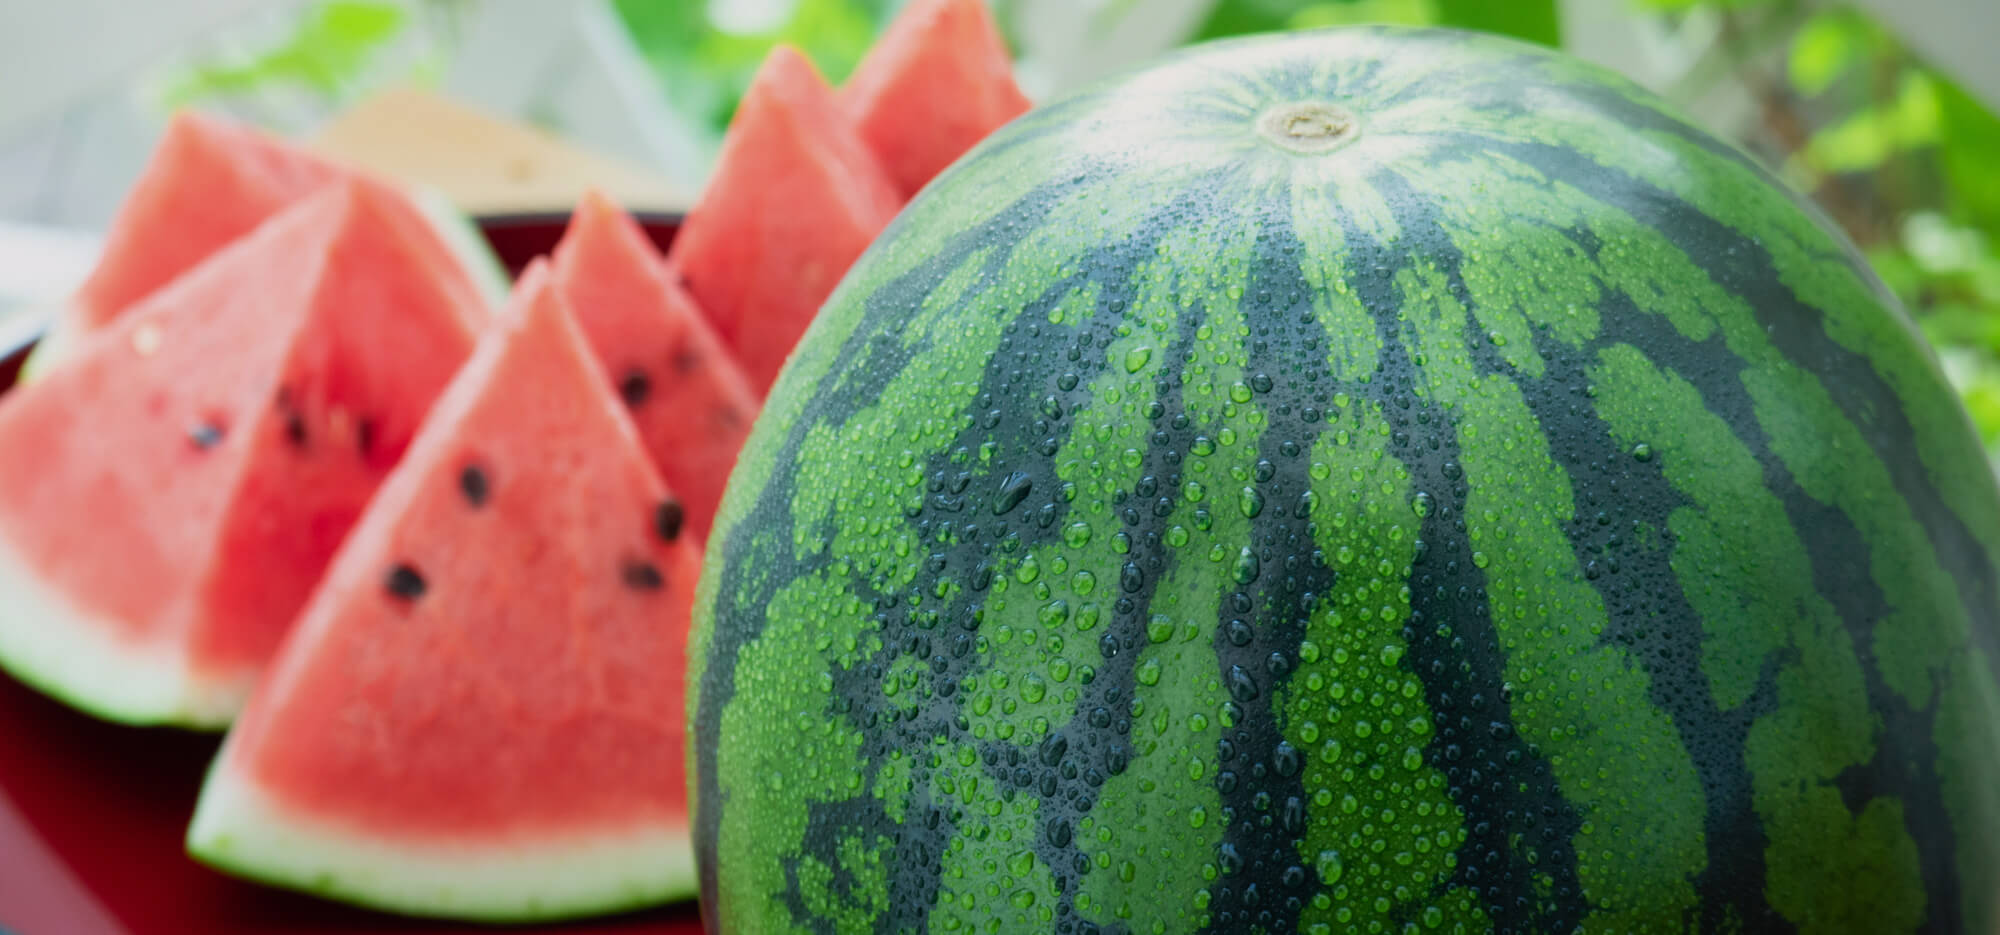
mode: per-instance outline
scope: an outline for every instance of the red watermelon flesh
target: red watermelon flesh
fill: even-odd
[[[340,180],[379,187],[379,205],[415,253],[436,270],[439,282],[462,294],[464,304],[483,320],[485,306],[506,291],[495,261],[464,218],[438,197],[399,189],[334,165],[285,142],[219,118],[187,112],[175,116],[115,220],[97,264],[37,346],[21,377],[31,381],[66,356],[81,337],[110,323],[130,307],[301,198]]]
[[[674,281],[638,223],[600,193],[590,191],[578,204],[563,238],[553,253],[553,286],[571,310],[636,425],[647,452],[669,486],[683,499],[686,526],[697,543],[705,539],[738,451],[758,411],[759,398],[687,293]]]
[[[341,182],[299,203],[132,308],[118,322],[81,343],[65,365],[9,395],[0,408],[0,662],[24,680],[101,716],[129,722],[221,726],[233,716],[332,553],[474,341],[462,285],[449,283],[408,239],[384,191]]]
[[[1027,110],[1031,104],[1014,81],[1009,54],[991,14],[982,0],[912,0],[871,48],[839,93],[855,127],[905,198],[912,196],[928,181],[994,130]]]
[[[760,394],[768,389],[794,345],[849,266],[900,208],[900,198],[864,143],[846,123],[830,88],[797,49],[782,45],[772,50],[748,88],[722,144],[714,172],[671,247],[670,260]]]
[[[686,537],[667,538],[658,517],[671,498],[541,261],[525,272],[514,301],[440,399],[412,447],[341,551],[212,769],[188,835],[192,854],[225,870],[326,896],[416,914],[506,920],[568,916],[662,901],[695,891],[684,782],[684,644],[699,560]]]
[[[173,117],[146,168],[121,207],[108,234],[100,262],[79,290],[69,312],[75,326],[87,331],[112,319],[120,310],[157,289],[287,205],[344,175],[339,169],[307,153],[220,118],[185,111]]]

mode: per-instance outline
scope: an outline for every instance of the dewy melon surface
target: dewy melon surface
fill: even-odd
[[[190,829],[189,848],[205,861],[256,878],[411,913],[498,919],[549,917],[628,907],[690,894],[694,887],[686,814],[682,677],[688,607],[699,566],[694,550],[659,521],[670,496],[539,263],[524,277],[515,305],[449,387],[406,458],[357,527],[220,756]]]

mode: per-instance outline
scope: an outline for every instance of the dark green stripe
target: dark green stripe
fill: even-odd
[[[826,552],[817,553],[813,563],[801,563],[793,557],[794,528],[791,502],[797,491],[798,453],[815,423],[832,415],[821,405],[812,405],[788,431],[775,461],[777,468],[742,519],[720,535],[727,537],[722,550],[731,556],[717,590],[719,600],[733,604],[726,625],[714,625],[695,712],[694,736],[711,740],[696,745],[697,775],[696,839],[703,897],[710,905],[717,905],[718,838],[722,811],[729,805],[718,782],[717,753],[722,715],[736,692],[735,670],[740,649],[761,636],[773,596],[781,585],[828,562]],[[874,399],[914,355],[889,346],[898,330],[887,325],[904,314],[967,257],[992,242],[996,230],[1039,223],[1062,193],[1038,188],[987,223],[963,233],[943,249],[868,299],[863,321],[854,334],[879,340],[851,340],[842,344],[830,372],[852,376],[854,358],[873,352],[872,366],[859,373],[858,398]],[[929,336],[915,353],[928,349]]]
[[[1415,338],[1393,311],[1403,304],[1395,279],[1418,261],[1456,252],[1400,178],[1384,172],[1369,180],[1388,202],[1409,245],[1391,250],[1355,222],[1344,205],[1338,208],[1349,252],[1349,285],[1375,316],[1384,347],[1373,390],[1396,431],[1391,452],[1411,470],[1413,488],[1431,494],[1434,503],[1422,520],[1412,590],[1412,612],[1406,630],[1409,668],[1423,681],[1426,699],[1438,722],[1425,752],[1426,760],[1449,778],[1449,796],[1465,810],[1468,836],[1458,849],[1458,870],[1448,886],[1469,888],[1497,933],[1570,931],[1590,912],[1578,876],[1573,840],[1580,820],[1539,749],[1523,739],[1514,718],[1500,636],[1492,618],[1486,575],[1474,558],[1463,520],[1469,490],[1461,467],[1456,416],[1422,393],[1427,374],[1410,357]],[[1545,874],[1552,884],[1543,889],[1537,877]]]
[[[1215,858],[1224,875],[1213,886],[1208,932],[1295,931],[1306,894],[1318,883],[1316,872],[1302,864],[1298,842],[1305,831],[1308,791],[1303,786],[1305,754],[1288,743],[1272,699],[1299,664],[1299,649],[1312,608],[1333,587],[1333,571],[1314,545],[1307,516],[1294,508],[1313,486],[1309,458],[1326,426],[1317,413],[1330,406],[1334,387],[1324,348],[1326,329],[1314,313],[1313,296],[1300,267],[1301,249],[1288,217],[1270,210],[1257,218],[1256,263],[1246,282],[1241,310],[1253,336],[1242,368],[1256,407],[1270,420],[1257,445],[1251,476],[1243,481],[1217,477],[1214,509],[1242,511],[1240,490],[1254,490],[1259,507],[1243,544],[1256,560],[1254,576],[1239,554],[1224,561],[1236,577],[1218,582],[1226,591],[1213,626],[1217,675],[1230,693],[1216,780],[1225,832]]]
[[[1057,730],[1037,748],[977,740],[968,734],[955,688],[983,655],[971,649],[987,588],[973,582],[989,580],[1004,551],[1024,553],[1058,538],[1069,509],[1044,441],[1067,432],[1066,415],[1088,405],[1090,380],[1107,361],[1102,352],[1122,323],[1115,311],[1063,325],[1048,321],[1048,311],[1085,280],[1102,285],[1107,301],[1131,294],[1130,278],[1165,224],[1159,216],[1138,224],[1133,239],[1101,247],[1082,259],[1078,276],[1051,285],[1020,309],[988,364],[964,434],[927,458],[927,507],[909,526],[930,554],[913,582],[888,592],[861,574],[854,575],[847,590],[873,603],[885,644],[862,664],[832,672],[838,709],[827,714],[847,718],[864,730],[865,790],[873,790],[890,752],[929,749],[934,737],[977,748],[982,771],[1010,795],[1041,796],[1043,825],[1034,847],[1044,865],[1053,869],[1065,912],[1075,896],[1074,876],[1087,867],[1068,832],[1076,816],[1089,812],[1092,789],[1124,763],[1117,736],[1076,723]],[[805,850],[789,860],[787,901],[800,924],[819,924],[797,887],[799,858],[807,855],[836,867],[839,842],[855,836],[894,839],[887,876],[894,898],[873,926],[880,932],[921,930],[937,897],[938,863],[956,823],[956,805],[924,798],[929,765],[911,763],[913,796],[900,824],[891,820],[881,801],[866,792],[849,801],[811,804]],[[1132,655],[1119,650],[1143,642],[1146,594],[1127,595],[1103,637],[1107,665],[1078,707],[1079,718],[1130,693]],[[870,309],[909,309],[930,293],[949,266],[931,264],[868,297]],[[923,699],[913,704],[882,696],[882,676],[905,658],[927,667]],[[847,389],[872,399],[890,379],[889,355],[877,352],[865,377],[876,383]],[[1070,360],[1042,354],[1030,362],[1011,350],[1069,346],[1080,351]],[[990,289],[1008,256],[988,257],[982,281]],[[941,581],[963,586],[944,605],[928,599]],[[1031,408],[1006,403],[1022,397],[1055,401]],[[970,456],[984,445],[993,454],[990,462]],[[1006,497],[1003,489],[1028,490],[1030,496]],[[965,301],[992,301],[995,297],[973,294]],[[927,352],[925,338],[909,356]],[[1069,748],[1063,758],[1053,756],[1059,744]],[[1021,223],[1005,216],[994,223]]]
[[[975,585],[1005,559],[999,544],[1017,538],[1008,554],[1027,554],[1040,545],[1057,542],[1070,514],[1054,459],[1043,452],[1047,440],[1067,434],[1072,417],[1090,404],[1091,381],[1109,362],[1100,350],[1115,338],[1122,316],[1105,310],[1084,322],[1052,323],[1047,314],[1068,292],[1088,281],[1100,285],[1103,303],[1131,295],[1133,275],[1166,223],[1165,212],[1138,223],[1130,239],[1098,247],[1080,259],[1076,278],[1053,285],[1022,309],[988,363],[969,428],[954,445],[929,456],[930,508],[911,527],[932,552],[906,594],[928,596],[940,580],[967,585],[942,607],[898,608],[895,594],[877,598],[890,604],[885,634],[897,634],[867,666],[835,674],[836,692],[860,711],[883,710],[879,674],[905,655],[928,665],[929,701],[914,720],[870,723],[863,753],[876,770],[890,751],[928,750],[934,737],[976,748],[984,774],[1009,794],[1039,798],[1041,826],[1032,849],[1055,876],[1062,912],[1074,902],[1075,878],[1086,866],[1073,840],[1073,822],[1093,805],[1092,790],[1117,763],[1118,738],[1076,722],[1054,729],[1038,747],[1024,749],[1018,742],[979,741],[968,733],[955,687],[983,658],[972,646],[988,589]],[[952,805],[936,802],[906,815],[889,881],[896,898],[875,929],[884,933],[924,929],[939,886],[937,862],[957,821]],[[1077,706],[1080,713],[1130,694],[1132,661],[1107,642],[1128,643],[1143,630],[1145,594],[1129,596],[1127,610],[1114,614],[1101,644],[1107,663]],[[923,292],[901,295],[885,290],[869,298],[893,306],[919,300]],[[1031,495],[1008,508],[1001,492],[1024,481]],[[812,830],[824,840],[836,840],[850,829],[827,827]],[[1007,257],[996,256],[986,281],[996,281]],[[1078,349],[1075,360],[1045,353],[1051,347]],[[915,788],[923,788],[928,766],[914,763]],[[969,454],[990,444],[991,461],[980,463]],[[1033,407],[1009,403],[1023,398],[1045,401]],[[876,828],[898,833],[886,820]],[[874,787],[872,771],[863,786]]]
[[[1607,334],[1634,344],[1699,389],[1708,409],[1720,415],[1764,467],[1767,487],[1777,495],[1811,556],[1815,584],[1838,610],[1862,659],[1871,707],[1884,718],[1873,761],[1844,773],[1841,784],[1849,809],[1857,813],[1870,798],[1887,795],[1901,801],[1912,833],[1927,845],[1919,849],[1930,921],[1942,931],[1957,931],[1961,912],[1960,885],[1953,863],[1955,829],[1943,807],[1932,726],[1936,708],[1921,712],[1885,686],[1873,657],[1874,625],[1891,612],[1868,567],[1869,548],[1849,516],[1808,496],[1772,450],[1741,380],[1743,362],[1719,346],[1720,334],[1697,346],[1652,317],[1631,314],[1629,305],[1607,315]],[[1664,235],[1723,286],[1743,296],[1781,352],[1808,371],[1825,374],[1820,380],[1852,422],[1864,411],[1889,424],[1901,411],[1864,358],[1844,352],[1835,356],[1812,311],[1784,289],[1767,253],[1752,241],[1636,177],[1604,181],[1618,172],[1558,146],[1500,146],[1556,178],[1625,211]],[[1936,497],[1914,455],[1907,422],[1901,422],[1902,447],[1884,449],[1880,434],[1872,442],[1907,497],[1912,484]],[[1924,522],[1935,543],[1957,541],[1959,570],[1953,572],[1964,595],[1968,579],[1989,590],[1992,584],[1970,567],[1983,553],[1953,513],[1956,532]],[[1708,903],[1742,877],[1717,875],[1716,814],[1712,795],[1709,831],[1710,869],[1702,888]],[[1744,725],[1716,714],[1718,725],[1726,724],[1739,765]],[[1873,381],[1872,393],[1841,385],[1860,369]],[[1752,904],[1744,894],[1727,900],[1741,910],[1769,906],[1760,894]],[[1763,687],[1745,708],[1760,708],[1771,700]],[[1629,197],[1633,188],[1655,194],[1635,205]],[[1697,671],[1684,688],[1706,690]],[[1712,784],[1715,776],[1704,762],[1703,778]],[[1699,658],[1695,655],[1674,654],[1682,662]],[[1992,606],[1967,603],[1971,611]],[[1702,763],[1701,747],[1690,746]]]
[[[1621,446],[1593,407],[1578,406],[1576,388],[1589,383],[1588,370],[1600,348],[1626,341],[1645,349],[1656,360],[1734,361],[1717,335],[1697,344],[1682,337],[1662,318],[1639,314],[1627,296],[1611,292],[1598,307],[1605,326],[1598,340],[1578,350],[1538,332],[1535,346],[1549,367],[1542,380],[1521,381],[1530,406],[1543,418],[1562,460],[1571,465],[1576,517],[1568,530],[1579,564],[1602,597],[1609,615],[1603,639],[1626,647],[1651,676],[1649,698],[1670,714],[1701,778],[1706,808],[1703,824],[1707,861],[1696,885],[1703,905],[1697,927],[1712,928],[1731,920],[1756,931],[1783,932],[1792,928],[1765,900],[1764,832],[1752,803],[1752,782],[1743,747],[1752,722],[1775,706],[1775,666],[1766,664],[1749,699],[1726,711],[1719,705],[1701,668],[1704,630],[1685,593],[1674,586],[1672,513],[1690,504],[1664,477],[1659,460],[1635,458],[1629,446]],[[1732,386],[1742,395],[1727,367],[1708,367],[1697,387]],[[1574,231],[1595,255],[1595,239]]]
[[[1828,334],[1823,311],[1806,304],[1788,288],[1771,254],[1759,241],[1700,211],[1679,196],[1624,168],[1592,161],[1579,152],[1556,145],[1477,137],[1477,145],[1510,154],[1547,171],[1592,197],[1646,221],[1658,221],[1659,229],[1726,290],[1743,297],[1778,350],[1799,367],[1815,375],[1889,470],[1898,490],[1929,536],[1936,554],[1955,582],[1972,623],[1973,639],[1994,648],[2000,640],[2000,585],[1994,581],[1992,557],[1955,508],[1942,496],[1918,454],[1916,433],[1900,399],[1864,352],[1843,347]],[[1636,128],[1669,134],[1739,167],[1830,231],[1818,209],[1740,151],[1672,117],[1605,88],[1565,85],[1561,91],[1602,109],[1609,118]],[[1820,261],[1850,266],[1888,310],[1900,308],[1861,258],[1828,237],[1826,246],[1806,245]],[[1518,94],[1485,102],[1521,113]]]
[[[1076,716],[1053,731],[1043,750],[1060,737],[1077,769],[1044,772],[1054,781],[1040,789],[1045,807],[1057,803],[1057,814],[1048,818],[1050,828],[1059,826],[1063,839],[1060,845],[1046,833],[1037,845],[1050,864],[1071,877],[1063,888],[1059,911],[1064,916],[1078,915],[1077,899],[1084,875],[1107,872],[1096,868],[1084,848],[1078,825],[1094,811],[1105,782],[1124,773],[1130,761],[1131,705],[1138,688],[1136,669],[1148,640],[1146,627],[1155,592],[1182,555],[1162,541],[1165,520],[1154,513],[1155,499],[1141,495],[1140,488],[1177,491],[1180,465],[1196,430],[1186,417],[1183,375],[1170,363],[1160,369],[1155,412],[1140,466],[1142,480],[1131,489],[1126,503],[1114,509],[1132,511],[1137,521],[1123,524],[1133,544],[1124,558],[1141,571],[1130,591],[1123,580],[1103,582],[1099,587],[1116,596],[1108,599],[1111,615],[1097,646],[1104,663],[1076,702]],[[1173,342],[1163,350],[1167,362],[1181,360],[1196,344],[1195,332],[1205,312],[1198,306],[1184,312]],[[1123,927],[1112,923],[1099,929],[1107,935],[1123,932]],[[1178,505],[1179,497],[1169,494],[1162,498]]]

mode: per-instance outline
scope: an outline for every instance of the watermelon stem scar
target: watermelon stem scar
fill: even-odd
[[[1264,138],[1281,148],[1304,155],[1324,154],[1340,148],[1360,135],[1360,123],[1355,114],[1343,107],[1321,101],[1298,101],[1278,105],[1264,111],[1256,121],[1257,132]]]

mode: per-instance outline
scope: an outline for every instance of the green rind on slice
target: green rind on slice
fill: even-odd
[[[17,383],[24,384],[34,380],[63,357],[73,340],[69,330],[62,325],[67,319],[59,305],[45,309],[37,309],[27,314],[39,319],[46,330],[35,341],[16,378]]]
[[[230,874],[349,903],[411,915],[504,923],[531,922],[620,912],[691,898],[697,889],[693,857],[686,826],[628,827],[612,832],[561,839],[525,832],[496,831],[493,839],[420,843],[290,815],[250,778],[229,767],[227,747],[209,772],[186,839],[187,853],[203,863]]]

